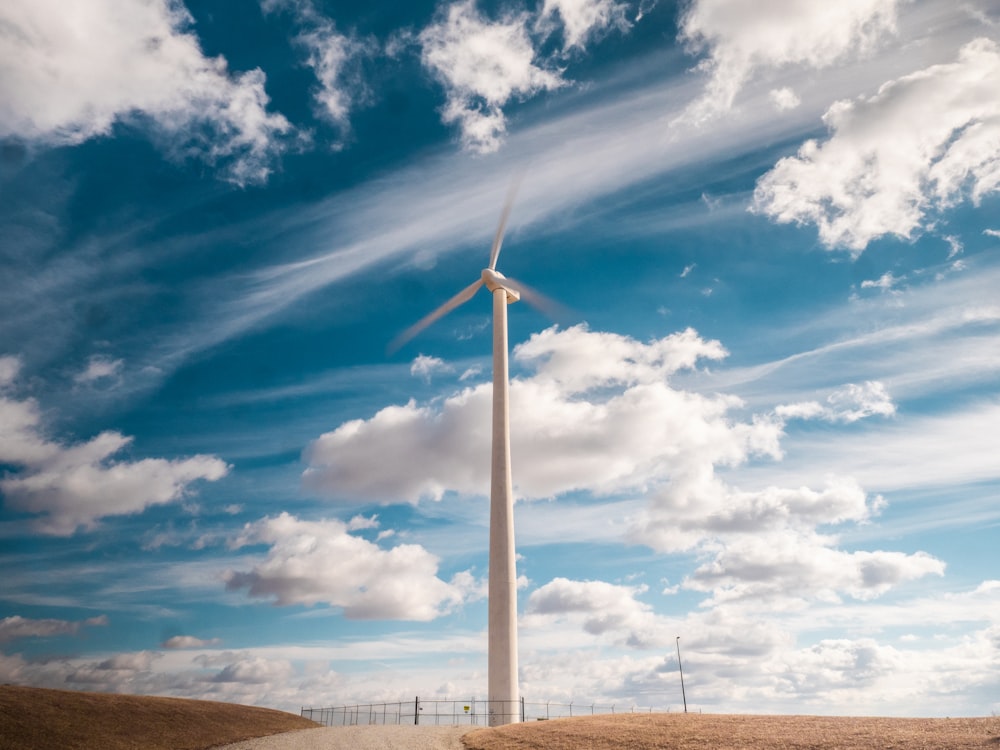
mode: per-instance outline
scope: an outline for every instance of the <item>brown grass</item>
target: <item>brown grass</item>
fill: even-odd
[[[917,719],[687,714],[622,714],[530,722],[491,729],[474,730],[461,738],[467,750],[821,750],[964,750],[968,748],[985,748],[1000,750],[1000,718]]]
[[[270,709],[215,702],[172,698],[76,692],[4,685],[0,687],[0,749],[5,750],[37,750],[51,748],[65,750],[199,750],[281,732],[316,727],[315,723],[293,714]]]

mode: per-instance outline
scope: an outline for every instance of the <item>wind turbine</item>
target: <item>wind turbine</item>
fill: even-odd
[[[518,676],[516,578],[511,460],[510,455],[507,307],[522,297],[543,307],[546,300],[521,283],[506,277],[495,269],[516,190],[516,184],[508,194],[492,244],[488,267],[482,270],[480,278],[396,337],[389,348],[394,351],[446,314],[469,300],[484,286],[493,296],[493,383],[488,611],[488,680],[489,726],[497,726],[520,721]]]

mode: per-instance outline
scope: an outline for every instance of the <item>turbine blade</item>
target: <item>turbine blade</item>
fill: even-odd
[[[519,293],[522,300],[541,312],[555,322],[564,323],[574,317],[570,309],[540,292],[520,281],[505,276],[503,282]]]
[[[521,182],[521,176],[517,176],[512,182],[509,188],[493,242],[491,249],[489,268],[495,270],[502,243],[506,225],[517,193]]]
[[[472,298],[484,282],[480,279],[465,288],[446,302],[405,330],[393,339],[387,348],[388,353],[393,353],[422,331],[449,312]]]

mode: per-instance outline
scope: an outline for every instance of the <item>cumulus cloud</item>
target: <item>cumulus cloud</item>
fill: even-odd
[[[583,630],[591,635],[618,634],[629,645],[635,647],[649,647],[653,641],[662,644],[663,639],[651,606],[635,598],[648,590],[646,586],[623,586],[600,581],[575,581],[559,577],[536,589],[528,599],[525,616],[526,627],[539,627],[542,622],[566,617],[580,620]]]
[[[710,603],[791,599],[836,601],[844,594],[861,601],[882,595],[896,584],[945,571],[943,562],[923,552],[906,554],[890,551],[846,551],[838,548],[838,536],[817,531],[841,524],[864,524],[881,511],[885,501],[879,496],[869,497],[854,480],[830,478],[823,489],[770,487],[759,491],[743,491],[728,486],[706,468],[678,477],[651,498],[648,508],[633,520],[633,537],[662,552],[698,551],[709,559],[684,580],[682,588],[711,593]]]
[[[101,381],[117,378],[124,364],[122,359],[114,359],[101,355],[95,355],[89,358],[87,366],[83,371],[74,376],[74,381],[80,384],[90,384]]]
[[[682,13],[679,24],[679,39],[691,52],[707,54],[698,67],[710,75],[704,96],[695,102],[689,113],[699,120],[730,108],[739,90],[755,72],[790,65],[824,68],[853,55],[864,55],[885,36],[894,32],[898,0],[847,0],[835,3],[816,3],[805,0],[780,0],[764,3],[747,3],[740,0],[693,0]]]
[[[151,673],[155,662],[163,657],[162,653],[151,651],[117,653],[99,662],[91,662],[75,668],[64,678],[67,683],[97,686],[111,684],[124,688],[139,675]]]
[[[826,400],[826,406],[812,401],[778,406],[775,410],[776,415],[783,419],[822,419],[826,421],[850,423],[872,416],[890,417],[896,413],[896,407],[884,384],[878,381],[867,381],[861,384],[848,384],[830,394]]]
[[[861,288],[876,288],[885,291],[891,291],[906,277],[896,277],[890,272],[886,272],[876,280],[863,280],[861,284]]]
[[[161,644],[162,648],[173,650],[203,648],[217,645],[221,642],[219,638],[206,639],[201,639],[193,636],[185,635],[179,635],[168,638]]]
[[[560,88],[564,82],[559,72],[544,69],[535,64],[536,53],[528,31],[529,15],[511,13],[498,21],[489,21],[478,12],[472,0],[460,0],[447,7],[436,21],[419,34],[422,63],[444,86],[447,95],[441,118],[445,123],[459,126],[463,147],[476,152],[486,153],[498,150],[507,127],[503,108],[511,98],[525,98],[542,91]]]
[[[923,551],[911,554],[889,551],[867,551],[849,552],[833,548],[828,540],[821,539],[812,534],[781,533],[759,538],[744,535],[726,540],[724,550],[715,555],[712,561],[698,567],[685,582],[686,588],[713,593],[713,602],[718,603],[739,600],[759,601],[799,597],[837,602],[842,591],[859,600],[872,599],[883,594],[899,583],[917,579],[930,574],[943,575],[946,564]]]
[[[61,635],[74,635],[83,627],[106,626],[109,619],[104,615],[80,621],[70,621],[58,619],[33,619],[15,615],[0,619],[0,643],[5,643],[17,639],[31,637],[49,637]]]
[[[801,102],[797,94],[791,88],[783,87],[778,89],[774,89],[769,92],[769,97],[774,106],[780,111],[784,111],[793,109],[799,106]]]
[[[260,656],[246,655],[235,657],[227,652],[226,656],[235,660],[225,665],[220,671],[206,678],[209,682],[267,685],[280,685],[291,678],[294,670],[290,662],[282,659],[268,659]]]
[[[550,497],[580,489],[603,493],[644,486],[668,476],[694,452],[707,451],[720,463],[737,463],[749,454],[774,451],[775,428],[764,421],[732,425],[727,412],[739,401],[727,396],[707,396],[671,389],[667,378],[678,370],[693,367],[699,359],[720,359],[726,352],[717,341],[706,341],[690,330],[645,343],[617,334],[593,332],[578,326],[566,330],[548,329],[513,349],[514,361],[534,371],[530,376],[515,378],[511,385],[512,456],[517,496],[524,498]],[[367,420],[353,420],[318,438],[307,450],[304,482],[309,488],[334,497],[364,498],[381,502],[417,501],[422,497],[440,499],[446,491],[483,495],[489,482],[491,383],[466,388],[439,402],[388,406]]]
[[[325,603],[341,609],[345,617],[353,619],[396,619],[425,621],[433,619],[454,608],[470,595],[470,576],[459,574],[449,583],[437,578],[438,558],[419,545],[403,544],[387,550],[350,533],[347,525],[337,520],[307,521],[283,513],[246,526],[233,545],[237,548],[252,544],[269,544],[267,558],[246,572],[229,571],[225,579],[229,590],[247,589],[249,596],[273,598],[278,605]]]
[[[695,549],[711,541],[730,536],[752,535],[758,538],[787,533],[797,536],[811,532],[816,526],[848,522],[865,523],[880,506],[880,500],[869,501],[864,491],[852,479],[829,480],[823,489],[770,487],[755,491],[743,491],[729,487],[712,472],[710,466],[694,466],[671,480],[669,484],[651,496],[648,508],[632,520],[634,539],[663,552],[680,552]],[[833,538],[816,539],[823,544],[832,544]]]
[[[872,381],[839,387],[822,402],[795,404],[740,420],[733,416],[741,401],[722,394],[706,396],[673,388],[673,374],[725,356],[724,347],[689,330],[646,342],[579,326],[565,330],[548,328],[514,349],[513,360],[523,371],[511,384],[512,449],[516,494],[521,498],[551,497],[575,491],[622,496],[640,493],[646,504],[626,520],[626,539],[666,554],[696,553],[703,562],[680,584],[683,589],[711,594],[707,602],[837,599],[844,596],[859,600],[880,596],[899,583],[944,571],[943,563],[928,554],[842,550],[831,527],[868,523],[885,505],[881,496],[869,496],[854,479],[828,476],[820,486],[740,488],[728,484],[722,470],[742,465],[754,458],[780,460],[782,431],[788,418],[820,418],[842,425],[875,415],[890,416],[896,409],[883,383]],[[483,384],[428,403],[386,407],[369,419],[351,421],[320,437],[306,453],[310,466],[303,478],[308,487],[330,495],[386,502],[440,497],[446,492],[482,495],[488,486],[490,384]],[[607,633],[622,644],[644,648],[654,627],[647,609],[635,597],[639,590],[597,582],[576,582],[559,579],[539,589],[529,600],[528,615],[537,619],[561,612],[590,634]]]
[[[625,31],[631,27],[625,16],[629,5],[611,0],[545,0],[539,16],[539,24],[543,27],[554,23],[554,18],[557,14],[563,26],[564,50],[572,48],[582,49],[591,38],[613,28]]]
[[[292,126],[281,114],[269,112],[264,73],[257,69],[241,73],[230,72],[223,57],[207,58],[191,30],[192,17],[177,0],[80,0],[69,14],[58,0],[12,0],[0,6],[0,24],[6,31],[0,53],[0,138],[11,136],[50,145],[71,145],[110,133],[117,122],[133,125],[151,124],[156,136],[173,156],[194,156],[222,167],[224,177],[239,185],[264,182],[285,145]]]
[[[41,533],[62,536],[72,535],[78,528],[91,529],[103,517],[138,513],[150,506],[177,501],[190,493],[189,485],[198,480],[216,481],[226,475],[229,467],[217,457],[204,455],[172,460],[150,458],[133,461],[113,459],[133,442],[131,438],[114,431],[104,431],[87,442],[68,445],[48,439],[44,433],[39,405],[32,399],[16,399],[0,390],[0,463],[14,468],[0,479],[0,487],[7,509],[32,515],[32,528]],[[0,388],[10,388],[19,366],[16,359],[7,358],[3,367],[8,381],[0,383]]]
[[[826,141],[808,140],[794,156],[783,158],[757,182],[752,209],[781,223],[816,224],[821,242],[828,248],[846,248],[857,256],[875,239],[890,234],[907,240],[932,225],[938,212],[968,199],[977,205],[983,197],[1000,189],[1000,101],[994,94],[1000,87],[1000,45],[983,37],[964,45],[955,62],[933,66],[884,84],[872,97],[834,103],[823,117],[831,136]]]
[[[441,359],[436,357],[420,354],[412,361],[410,369],[410,373],[425,380],[426,382],[430,382],[432,375],[436,372],[447,372],[452,370],[451,366],[446,363]]]

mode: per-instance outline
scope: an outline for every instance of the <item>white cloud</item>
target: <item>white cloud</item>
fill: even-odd
[[[992,229],[983,229],[983,234],[994,237],[1000,237],[1000,230]]]
[[[224,683],[235,683],[255,685],[269,685],[286,683],[293,675],[294,671],[291,663],[286,660],[276,659],[269,659],[259,656],[243,655],[245,656],[226,655],[236,660],[225,665],[220,671],[208,678],[209,682]]]
[[[827,399],[835,420],[848,422],[852,422],[874,415],[889,417],[895,414],[896,408],[883,383],[876,381],[867,381],[861,384],[849,384],[831,394]]]
[[[769,92],[769,98],[776,108],[780,111],[784,111],[794,109],[800,105],[801,101],[797,94],[789,87],[783,87],[778,89],[774,89]]]
[[[905,277],[897,277],[888,271],[876,280],[863,280],[861,284],[861,288],[876,288],[885,291],[892,291],[897,284],[905,279]]]
[[[377,529],[380,525],[377,514],[367,517],[359,514],[351,518],[345,527],[349,531],[353,531],[371,529]]]
[[[439,358],[426,355],[420,354],[412,361],[410,369],[410,374],[414,376],[420,377],[429,383],[432,377],[435,372],[447,372],[452,371],[452,367]]]
[[[625,16],[628,6],[624,3],[619,3],[612,0],[545,0],[539,16],[539,22],[543,27],[548,23],[552,23],[553,16],[558,14],[564,28],[564,51],[573,48],[583,48],[590,39],[611,28],[615,28],[624,31],[631,27]]]
[[[949,260],[964,252],[964,246],[959,237],[952,235],[945,235],[941,238],[949,245],[949,251],[948,258]]]
[[[0,644],[17,639],[31,637],[49,637],[61,635],[74,635],[83,627],[104,626],[108,625],[108,618],[104,615],[80,621],[70,621],[58,619],[31,619],[16,615],[0,619]]]
[[[15,382],[22,366],[20,358],[12,355],[0,356],[0,389],[5,388]]]
[[[41,533],[63,536],[71,535],[79,528],[91,529],[103,517],[138,513],[150,506],[172,502],[182,498],[189,492],[188,486],[198,480],[216,481],[228,472],[227,464],[215,457],[203,455],[171,460],[152,458],[130,461],[112,459],[132,442],[131,438],[113,431],[103,432],[85,443],[66,445],[47,439],[43,432],[40,409],[34,399],[20,400],[0,395],[0,462],[16,468],[0,478],[0,486],[7,508],[33,515],[32,528]]]
[[[442,18],[422,31],[419,36],[423,64],[444,84],[447,100],[441,115],[445,124],[459,124],[464,148],[481,153],[497,151],[506,130],[506,122],[502,109],[511,98],[531,96],[541,91],[558,88],[564,83],[559,73],[542,69],[535,64],[535,51],[527,30],[528,16],[512,14],[497,22],[488,22],[477,12],[473,0],[461,0],[450,5]]]
[[[827,67],[852,55],[862,55],[870,51],[885,36],[894,32],[898,0],[847,0],[835,3],[817,3],[806,0],[778,0],[765,3],[747,3],[740,0],[693,0],[683,12],[679,24],[679,39],[693,52],[707,51],[707,56],[698,66],[711,75],[704,95],[692,105],[689,113],[699,120],[729,108],[738,92],[756,71],[791,65],[800,65],[816,68]]]
[[[896,413],[896,407],[884,384],[878,381],[867,381],[861,384],[848,384],[830,394],[827,398],[827,407],[815,402],[802,402],[776,407],[775,412],[778,417],[784,419],[822,419],[826,421],[850,423],[872,416],[890,417]]]
[[[108,357],[100,355],[94,355],[89,358],[86,369],[74,377],[75,382],[83,384],[88,384],[107,379],[117,378],[125,362],[120,359],[112,359]]]
[[[705,544],[711,545],[723,538],[740,539],[745,535],[764,540],[774,537],[800,538],[811,535],[815,527],[822,525],[865,522],[880,508],[880,498],[870,502],[862,489],[852,480],[830,478],[823,489],[770,487],[757,491],[741,491],[727,486],[712,473],[710,466],[693,466],[685,474],[676,476],[666,487],[650,495],[647,509],[632,519],[632,535],[634,539],[662,552],[680,552],[696,549]],[[810,540],[816,547],[830,547],[836,540],[832,538],[815,536]]]
[[[52,145],[74,144],[110,133],[116,123],[135,124],[150,123],[170,154],[181,157],[194,155],[210,163],[221,163],[225,178],[239,185],[265,182],[292,128],[282,115],[266,111],[269,99],[264,90],[264,74],[258,69],[233,75],[223,58],[206,58],[191,30],[192,19],[181,3],[168,0],[80,0],[70,13],[58,0],[11,0],[0,6],[0,23],[6,30],[0,53],[0,137],[13,136]]]
[[[460,604],[470,593],[461,574],[448,583],[437,577],[438,559],[419,545],[405,544],[385,550],[370,542],[350,534],[347,525],[337,520],[307,521],[283,513],[246,526],[234,543],[237,548],[252,544],[269,544],[268,557],[248,572],[230,571],[226,577],[227,588],[234,590],[246,588],[249,596],[273,598],[278,605],[325,603],[342,609],[344,616],[353,619],[376,619],[431,620]]]
[[[724,550],[716,554],[711,561],[698,567],[684,583],[685,588],[712,592],[714,604],[748,599],[758,603],[770,600],[796,598],[838,601],[841,591],[856,599],[867,600],[880,596],[899,583],[920,578],[929,574],[944,575],[945,566],[942,561],[924,552],[910,554],[888,551],[868,551],[848,552],[831,548],[828,541],[811,534],[791,534],[787,532],[760,537],[748,536],[727,540]]]
[[[141,675],[150,675],[154,664],[163,657],[161,653],[152,651],[118,653],[99,662],[90,662],[72,669],[65,677],[65,682],[70,684],[98,686],[112,684],[118,686],[120,691]]]
[[[842,100],[832,105],[823,118],[831,134],[825,142],[807,141],[795,156],[783,158],[759,180],[754,195],[754,209],[781,223],[816,224],[821,242],[829,248],[844,247],[859,255],[871,241],[887,234],[909,239],[932,224],[936,213],[968,198],[977,204],[984,196],[1000,189],[1000,102],[994,93],[1000,89],[1000,49],[994,41],[982,38],[964,45],[955,63],[936,65],[884,84],[875,95],[853,101]]]
[[[193,636],[185,635],[179,635],[168,638],[161,644],[163,648],[174,650],[203,648],[220,644],[220,639],[216,638],[208,639],[201,639]]]
[[[690,330],[647,343],[579,326],[563,331],[550,327],[514,349],[514,362],[534,371],[511,384],[511,419],[514,477],[518,498],[550,497],[573,491],[614,494],[639,492],[648,504],[628,521],[620,536],[667,553],[696,551],[709,560],[682,584],[687,589],[709,592],[721,602],[752,596],[834,597],[845,593],[857,599],[879,595],[895,583],[943,570],[942,563],[929,555],[839,551],[835,536],[816,533],[819,526],[866,523],[884,504],[850,479],[830,477],[822,489],[770,487],[749,492],[729,486],[716,471],[745,464],[754,456],[779,458],[783,419],[808,413],[803,405],[740,422],[729,413],[741,402],[725,395],[704,396],[671,388],[668,379],[680,370],[694,368],[699,359],[719,359],[726,353],[718,342],[703,340]],[[488,484],[490,386],[486,383],[425,406],[410,404],[385,408],[370,419],[352,421],[321,437],[309,450],[305,484],[330,495],[383,501],[441,498],[446,491],[482,495]],[[891,415],[895,408],[883,383],[866,382],[839,387],[812,415],[845,424],[874,414]],[[571,585],[561,583],[539,594],[539,602],[557,590],[567,595]]]
[[[591,635],[618,634],[626,644],[635,647],[648,647],[652,640],[662,644],[664,637],[656,626],[656,619],[651,606],[639,601],[636,597],[648,591],[646,586],[623,586],[600,581],[575,581],[562,578],[557,578],[533,591],[527,602],[524,627],[541,627],[544,623],[566,617],[578,619],[583,630]]]
[[[334,22],[321,14],[310,0],[262,0],[261,7],[266,12],[273,12],[282,9],[290,10],[301,29],[294,40],[306,51],[306,64],[315,72],[318,87],[314,93],[320,116],[346,131],[350,129],[349,118],[351,110],[365,95],[365,87],[353,65],[358,58],[371,53],[372,45],[353,36],[339,32]]]
[[[640,487],[663,478],[700,451],[722,463],[738,462],[749,454],[775,451],[775,428],[764,421],[733,425],[726,414],[739,401],[721,396],[708,397],[672,389],[666,379],[678,370],[693,367],[699,358],[720,359],[725,353],[719,342],[703,340],[690,330],[644,344],[628,337],[594,332],[580,325],[561,332],[551,327],[513,349],[515,363],[535,370],[532,376],[515,378],[511,385],[511,431],[516,494],[523,498],[550,497],[581,488],[602,493]],[[368,420],[353,420],[320,437],[307,449],[304,482],[310,488],[335,497],[364,498],[381,502],[441,498],[446,491],[480,495],[488,488],[491,386],[489,382],[460,391],[438,403],[422,406],[414,402],[384,408]]]
[[[354,53],[355,44],[350,38],[337,32],[332,23],[325,23],[300,34],[297,39],[308,51],[307,63],[315,72],[320,87],[314,95],[322,114],[331,121],[346,126],[352,102],[350,95],[342,83],[345,65]]]

